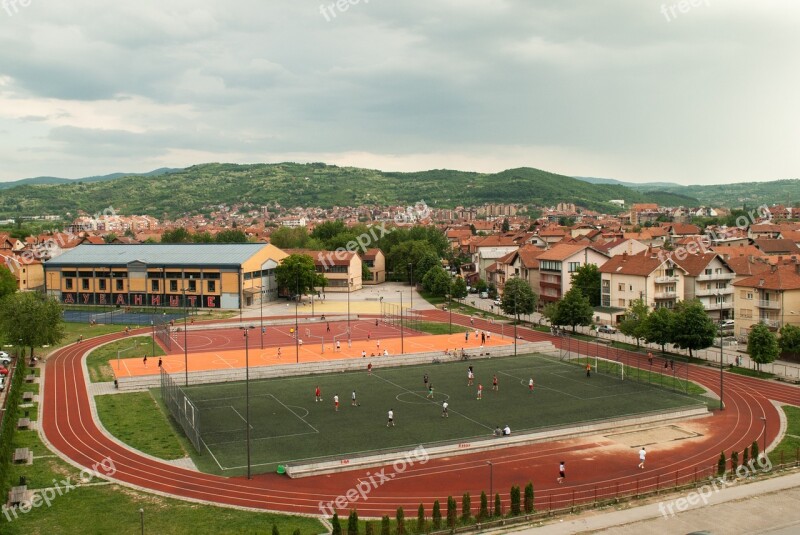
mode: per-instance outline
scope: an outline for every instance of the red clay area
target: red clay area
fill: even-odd
[[[262,329],[256,323],[245,339],[243,330],[238,328],[197,330],[199,325],[185,331],[171,332],[172,346],[168,354],[160,359],[163,367],[169,373],[182,373],[188,367],[188,371],[201,371],[243,368],[246,362],[252,367],[355,358],[380,356],[387,352],[389,356],[403,353],[443,352],[463,348],[469,352],[482,346],[501,346],[513,343],[513,339],[492,335],[483,343],[477,332],[446,335],[431,335],[405,328],[401,334],[400,329],[375,320],[365,321],[350,321],[350,343],[347,336],[348,325],[346,321],[300,324],[298,342],[294,337],[294,325],[266,326]],[[112,368],[116,378],[158,374],[157,361],[136,357],[114,361]],[[188,357],[183,356],[185,346]],[[183,328],[178,324],[174,329]]]
[[[412,512],[422,502],[428,512],[436,499],[444,504],[447,497],[471,492],[475,511],[481,491],[501,493],[504,508],[508,506],[509,487],[534,482],[537,509],[557,508],[614,495],[662,488],[708,476],[715,467],[721,450],[741,450],[757,438],[762,444],[762,416],[766,416],[768,442],[775,438],[779,429],[779,415],[771,400],[800,406],[800,388],[725,373],[725,409],[703,418],[680,423],[681,427],[703,436],[696,438],[649,445],[646,469],[638,469],[638,448],[604,437],[588,437],[426,461],[422,455],[411,455],[381,469],[360,470],[294,480],[274,474],[257,475],[251,480],[202,474],[148,458],[108,438],[100,431],[91,414],[89,398],[81,363],[82,356],[94,346],[125,335],[107,335],[58,350],[47,360],[45,372],[42,431],[54,448],[75,463],[88,468],[110,457],[117,470],[113,480],[183,498],[262,509],[319,514],[356,508],[363,517],[392,514],[399,505]],[[717,392],[719,381],[719,371],[691,365],[688,377]],[[549,340],[558,345],[565,341],[539,332],[519,328],[520,337],[529,341]],[[567,477],[563,484],[557,483],[559,461],[566,461]],[[477,319],[474,327],[496,333],[496,325]],[[447,313],[435,311],[424,313],[430,320],[447,321]],[[469,318],[453,315],[454,321],[468,326]],[[380,421],[374,432],[393,432]],[[399,420],[397,426],[414,424]]]

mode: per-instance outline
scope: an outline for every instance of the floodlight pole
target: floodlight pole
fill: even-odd
[[[401,354],[404,354],[404,340],[403,317],[403,298],[402,291],[400,291],[400,323],[401,345]]]
[[[352,284],[352,282],[349,276],[349,270],[348,273],[347,300],[347,324],[348,340],[350,340],[350,295]]]
[[[515,321],[514,326],[514,355],[517,356],[517,294],[515,291],[514,298],[514,317]]]
[[[246,427],[246,440],[247,462],[247,478],[251,480],[251,465],[250,432],[250,423],[249,384],[249,330],[255,328],[251,325],[249,326],[239,326],[244,332],[246,360],[246,413],[245,417]]]
[[[263,286],[263,277],[262,279],[262,286],[260,289],[260,332],[261,330],[260,339],[260,347],[263,351],[264,345],[263,336],[264,332],[263,321],[263,300],[265,293]]]
[[[296,356],[296,362],[299,363],[299,330],[298,311],[299,289],[299,272],[296,277],[296,284],[295,307],[295,334]]]
[[[408,262],[408,264],[410,271],[410,286],[411,284],[410,293],[410,310],[414,309],[413,308],[413,290],[414,286],[413,281],[413,263]]]
[[[720,410],[724,410],[723,394],[724,390],[724,382],[723,378],[724,376],[723,372],[724,366],[723,340],[723,334],[720,328]],[[718,301],[722,295],[720,292],[717,293]]]
[[[763,454],[766,459],[767,451],[767,444],[766,429],[767,421],[765,416],[763,416],[759,419],[761,419],[763,423]]]
[[[187,289],[185,287],[181,290],[183,291],[184,311],[184,349],[185,371],[185,386],[189,387],[188,386],[188,352],[187,329],[187,317],[188,309],[186,299],[186,293]]]
[[[154,320],[151,320],[152,337],[151,350],[151,357],[154,357],[155,334],[155,329]]]
[[[449,334],[452,335],[452,304],[451,297],[452,299],[452,294],[448,294],[448,301],[449,321]]]

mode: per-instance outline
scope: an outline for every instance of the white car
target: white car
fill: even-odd
[[[11,360],[10,356],[5,352],[0,351],[0,364],[6,365],[6,366],[10,364]]]
[[[494,300],[494,305],[497,306],[502,306],[502,300],[499,298],[498,298]]]
[[[0,376],[0,391],[3,391],[5,387],[5,376]]]
[[[725,320],[720,323],[720,328],[723,329],[733,329],[735,324],[734,320]]]

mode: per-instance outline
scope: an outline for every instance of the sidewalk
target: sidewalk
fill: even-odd
[[[706,506],[700,498],[697,505],[689,505],[687,510],[671,516],[667,506],[672,505],[675,510],[675,500],[688,497],[690,492],[664,495],[661,501],[612,512],[586,512],[577,517],[565,516],[539,526],[490,532],[499,535],[503,533],[513,533],[521,535],[558,535],[582,533],[596,533],[620,535],[642,535],[683,534],[706,531],[714,535],[753,533],[780,535],[800,532],[800,474],[796,473],[748,484],[738,484],[715,491],[711,489]]]

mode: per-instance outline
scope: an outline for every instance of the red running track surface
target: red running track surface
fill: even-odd
[[[679,424],[703,437],[650,446],[645,470],[638,470],[637,448],[597,436],[572,439],[432,460],[402,469],[402,463],[380,469],[360,470],[293,480],[274,474],[256,475],[252,480],[206,475],[148,458],[108,438],[93,420],[81,362],[83,354],[99,344],[124,336],[119,334],[103,336],[60,349],[47,359],[45,372],[42,431],[53,448],[80,467],[90,467],[110,458],[116,470],[111,480],[182,498],[260,509],[316,514],[321,513],[320,505],[335,500],[360,484],[364,493],[338,510],[356,508],[363,517],[392,514],[399,505],[412,512],[421,502],[429,512],[435,499],[444,505],[448,495],[457,497],[468,491],[473,497],[473,509],[477,512],[479,492],[489,490],[488,460],[493,463],[493,491],[502,495],[504,507],[508,507],[508,491],[512,485],[524,486],[531,479],[535,485],[537,509],[568,506],[571,499],[591,501],[592,497],[657,488],[706,476],[715,466],[721,450],[740,451],[762,435],[761,415],[766,416],[768,441],[774,439],[778,431],[779,415],[771,400],[800,406],[800,388],[725,373],[725,410]],[[704,367],[691,366],[690,378],[716,391],[720,372]],[[562,341],[541,332],[519,329],[522,339],[530,341],[548,340],[557,344]],[[556,481],[560,460],[567,461],[567,480],[560,486]],[[448,315],[438,310],[425,313],[432,320],[447,321]],[[495,332],[497,326],[479,319],[474,327]],[[452,316],[455,321],[468,326],[469,318]],[[382,421],[375,432],[386,430]]]

